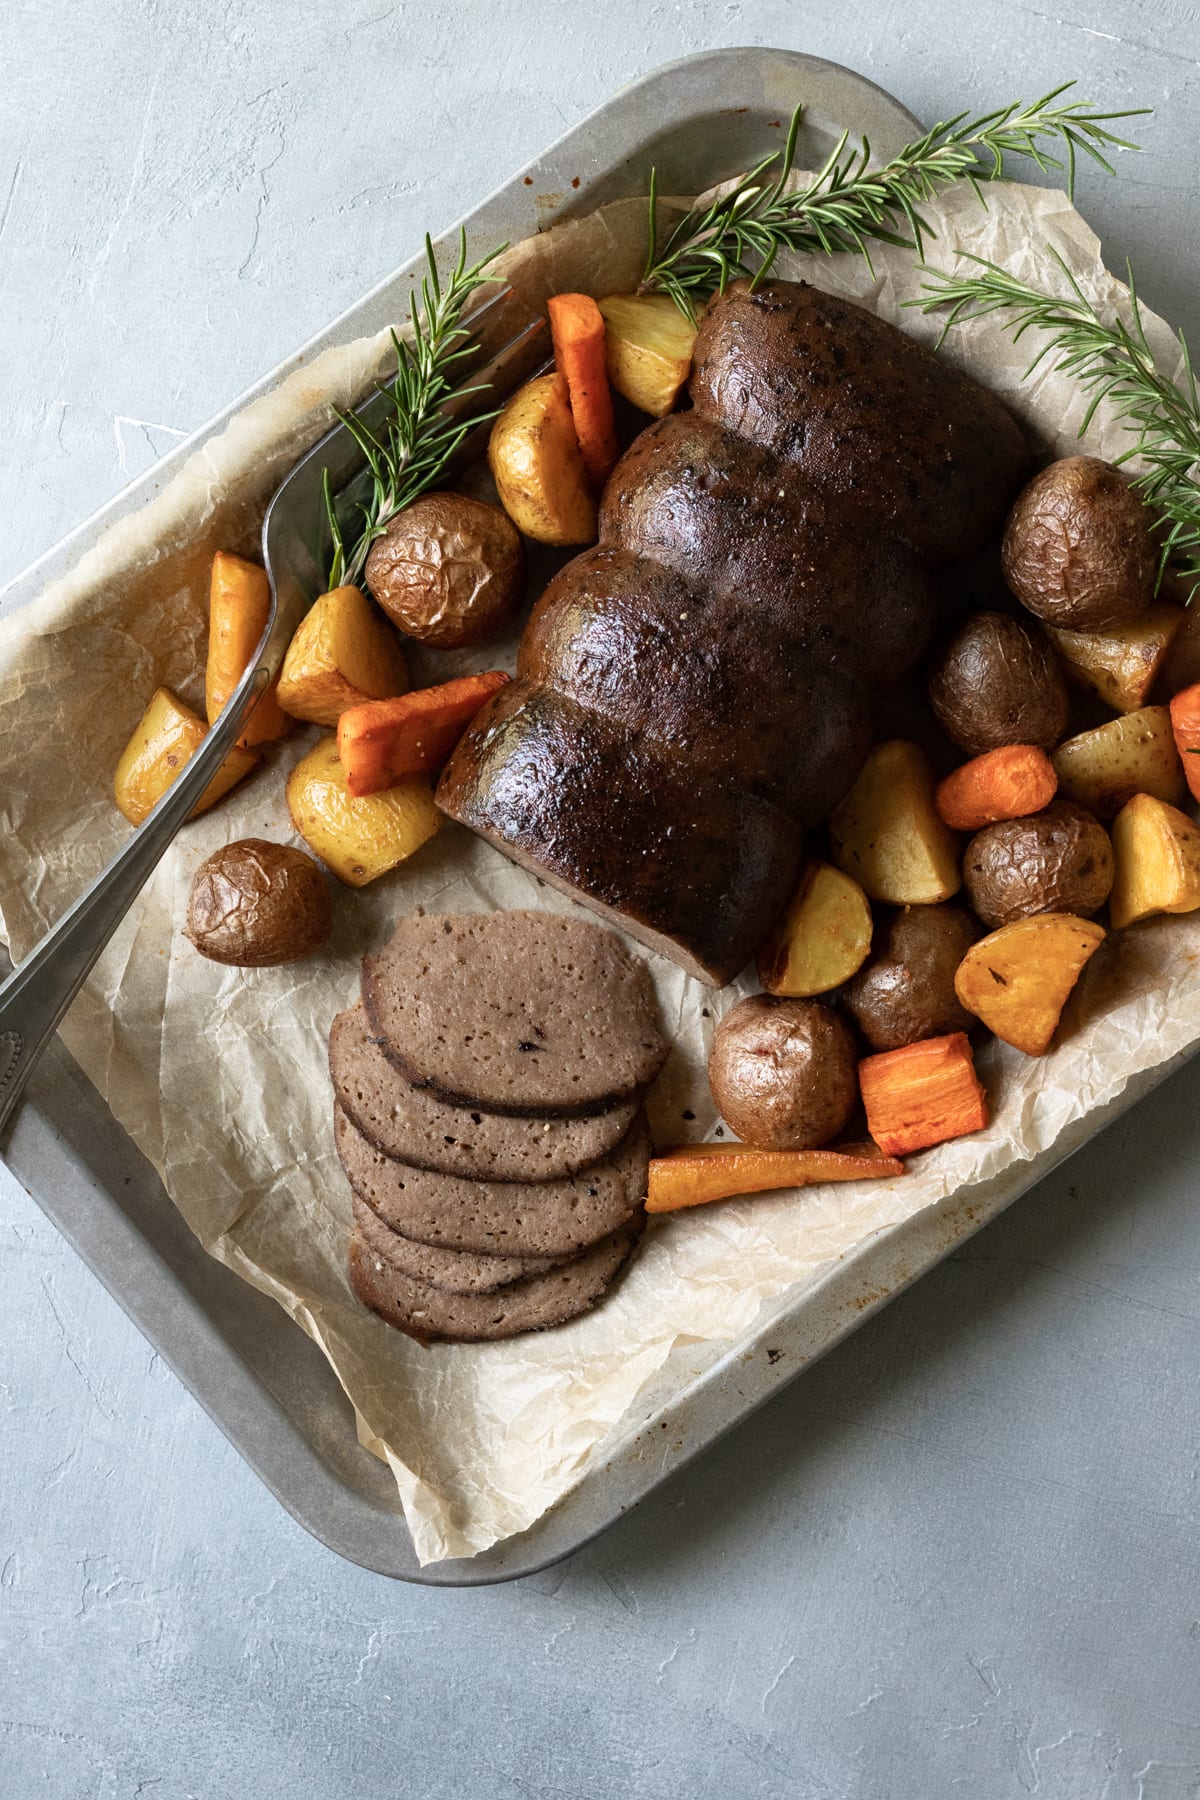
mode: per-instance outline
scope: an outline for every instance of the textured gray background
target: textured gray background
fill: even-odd
[[[1192,1800],[1200,1794],[1200,1229],[1195,1214],[1200,1065],[1183,1074],[675,1483],[572,1563],[508,1589],[447,1594],[401,1588],[339,1562],[290,1523],[13,1182],[0,1171],[0,1794],[7,1800],[227,1800],[402,1795],[418,1800],[742,1800],[940,1800]],[[157,0],[12,0],[0,17],[0,408],[10,447],[0,469],[1,581],[411,252],[425,226],[442,226],[625,80],[691,48],[777,42],[854,64],[929,118],[1031,94],[1074,74],[1098,103],[1158,108],[1117,187],[1087,174],[1083,201],[1117,261],[1132,253],[1148,298],[1176,322],[1194,326],[1200,13],[1177,0],[882,4],[611,0],[602,5],[344,0],[335,8],[268,0],[186,8]]]

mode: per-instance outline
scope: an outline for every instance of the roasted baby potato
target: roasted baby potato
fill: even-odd
[[[290,773],[286,790],[288,808],[294,827],[332,872],[348,885],[360,888],[399,865],[437,832],[443,820],[434,805],[429,778],[416,776],[379,792],[356,798],[349,793],[337,752],[336,735],[324,736]]]
[[[1044,1054],[1049,1048],[1067,999],[1087,962],[1106,936],[1104,929],[1092,921],[1061,913],[1022,918],[982,938],[967,951],[956,977],[956,992],[961,1003],[1004,1041],[1032,1056]]]
[[[1065,683],[1047,636],[1035,624],[986,610],[969,616],[935,655],[926,689],[933,712],[948,737],[971,757],[1004,745],[1023,744],[1050,749],[1061,739],[1067,724],[1069,702]]]
[[[1080,455],[1053,462],[1024,487],[1008,516],[1001,556],[1008,586],[1024,606],[1047,624],[1071,630],[1090,631],[1132,622],[1142,614],[1152,598],[1159,554],[1152,530],[1152,515],[1139,495],[1115,467],[1095,457]]]
[[[1175,807],[1142,792],[1128,801],[1113,823],[1113,846],[1116,858],[1116,875],[1109,904],[1112,926],[1119,929],[1156,913],[1186,913],[1200,908],[1200,831],[1190,817]]]
[[[503,508],[517,528],[534,541],[562,546],[592,543],[597,534],[597,505],[580,450],[572,418],[565,379],[554,373],[533,379],[517,390],[494,422],[489,439],[488,462]]]
[[[270,585],[264,569],[228,552],[217,552],[213,558],[210,582],[209,640],[207,653],[205,694],[208,723],[214,725],[250,664],[266,626],[270,604]],[[277,679],[258,700],[238,739],[243,748],[274,741],[288,734],[294,723],[277,702]]]
[[[294,847],[252,838],[235,841],[215,851],[197,868],[191,885],[185,934],[202,956],[222,964],[246,967],[274,966],[297,960],[319,949],[329,936],[334,918],[327,881],[313,859]]]
[[[1170,601],[1156,601],[1133,623],[1090,632],[1048,628],[1070,681],[1095,695],[1114,711],[1127,713],[1143,708],[1185,619],[1184,608]]]
[[[869,902],[857,882],[825,862],[814,860],[807,865],[794,898],[758,954],[758,976],[764,988],[774,996],[811,997],[838,987],[858,970],[870,951],[873,924]]]
[[[393,623],[410,637],[439,649],[473,645],[504,630],[518,614],[524,598],[524,551],[518,531],[502,509],[466,495],[446,492],[426,494],[395,516],[369,550],[364,576],[371,594]]]
[[[342,711],[370,699],[390,698],[409,690],[408,668],[396,635],[357,587],[344,585],[319,597],[294,634],[285,656],[278,687],[279,702],[293,717],[317,724],[335,725]]]
[[[857,1054],[851,1029],[835,1011],[814,1001],[757,995],[739,1002],[719,1023],[713,1038],[707,1071],[714,1100],[731,1129],[746,1143],[770,1149],[804,1149],[826,1144],[845,1127],[857,1100]]]
[[[118,762],[113,784],[117,807],[132,824],[138,825],[145,819],[207,736],[206,723],[166,688],[157,688]],[[191,814],[193,818],[209,809],[257,766],[260,758],[251,751],[235,745]]]
[[[1114,876],[1113,850],[1107,833],[1092,814],[1073,800],[1057,799],[1037,815],[989,824],[972,838],[963,857],[964,886],[973,911],[992,930],[1018,919],[1045,913],[1068,913],[1090,918],[1108,899]]]
[[[941,820],[934,805],[935,773],[923,749],[900,738],[873,747],[851,789],[829,818],[831,856],[836,866],[855,879],[871,899],[898,905],[935,903],[951,898],[961,886],[957,837]]]
[[[966,909],[952,903],[904,908],[890,920],[882,946],[847,986],[841,998],[873,1051],[889,1051],[920,1040],[969,1029],[973,1022],[956,997],[954,979],[962,958],[981,930]]]
[[[1167,706],[1152,706],[1115,719],[1065,741],[1052,757],[1062,794],[1089,808],[1103,820],[1110,820],[1135,793],[1144,792],[1175,806],[1182,803],[1187,790]]]
[[[608,376],[613,388],[640,410],[659,418],[672,411],[689,374],[696,329],[667,295],[612,295],[598,301],[606,326],[606,356]]]

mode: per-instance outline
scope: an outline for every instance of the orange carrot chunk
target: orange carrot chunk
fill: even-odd
[[[506,673],[494,671],[459,678],[435,687],[413,691],[394,698],[373,700],[348,708],[339,715],[337,731],[338,752],[349,793],[358,798],[386,789],[405,779],[442,768],[470,722],[487,700],[510,680]]]
[[[740,1143],[683,1145],[650,1160],[646,1212],[663,1213],[736,1196],[827,1181],[847,1181],[905,1174],[904,1164],[881,1153],[875,1143],[840,1150],[809,1150],[793,1151],[758,1149]]]
[[[209,639],[206,672],[206,712],[209,725],[215,724],[251,661],[265,630],[270,604],[269,582],[264,569],[230,553],[216,552],[211,569]],[[281,709],[276,695],[277,681],[270,686],[257,703],[238,740],[242,748],[282,738],[292,727],[295,721]]]
[[[1058,779],[1051,761],[1042,749],[1031,745],[1005,745],[984,753],[963,764],[938,784],[935,797],[936,810],[945,824],[957,830],[975,831],[991,823],[1029,816],[1048,806],[1057,791]]]
[[[567,383],[570,407],[582,456],[592,482],[599,488],[606,481],[620,454],[615,429],[611,391],[606,366],[606,326],[596,300],[581,294],[560,294],[549,299],[548,306],[556,367]]]
[[[1169,708],[1174,737],[1189,789],[1194,798],[1200,799],[1200,682],[1180,690],[1170,701]]]
[[[899,1155],[926,1148],[987,1127],[990,1118],[986,1095],[975,1072],[971,1047],[965,1032],[957,1032],[861,1059],[857,1070],[871,1136],[886,1155]]]

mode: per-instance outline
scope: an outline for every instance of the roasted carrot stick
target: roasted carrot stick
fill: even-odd
[[[961,766],[939,783],[935,795],[936,810],[946,825],[958,830],[975,831],[990,823],[1023,817],[1041,811],[1054,798],[1058,784],[1057,774],[1045,751],[1033,745],[1007,745],[982,753]]]
[[[414,691],[391,699],[371,700],[343,711],[337,723],[338,752],[349,793],[358,798],[389,787],[403,779],[442,768],[476,712],[510,678],[506,673],[494,671],[459,678],[438,686]]]
[[[598,489],[605,482],[620,454],[615,431],[611,392],[606,367],[605,321],[595,300],[583,294],[560,294],[549,299],[548,306],[556,366],[566,379],[572,415],[580,448],[589,476]]]
[[[209,639],[206,672],[206,709],[209,725],[215,724],[254,655],[266,624],[270,601],[269,585],[265,570],[230,553],[217,551],[213,559],[210,583]],[[281,709],[276,694],[277,683],[273,683],[257,704],[237,742],[245,748],[283,737],[295,721]]]
[[[870,1133],[884,1154],[897,1155],[929,1147],[983,1128],[990,1122],[986,1095],[975,1073],[971,1048],[965,1033],[957,1032],[863,1058],[857,1068]]]
[[[787,1151],[758,1149],[740,1143],[681,1146],[650,1160],[646,1211],[654,1213],[668,1212],[736,1196],[827,1181],[846,1181],[904,1174],[904,1164],[885,1155],[874,1145],[844,1151],[824,1150]]]
[[[1190,791],[1195,798],[1200,799],[1200,682],[1179,691],[1171,700],[1169,705],[1173,734]]]

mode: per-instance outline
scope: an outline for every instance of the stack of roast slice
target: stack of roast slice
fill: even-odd
[[[530,911],[459,916],[417,915],[402,922],[385,950],[364,962],[362,1002],[334,1019],[330,1041],[336,1147],[354,1196],[349,1273],[357,1297],[389,1323],[420,1339],[486,1340],[560,1324],[592,1307],[627,1260],[641,1233],[650,1141],[640,1098],[666,1056],[649,971],[612,933],[581,920]]]

